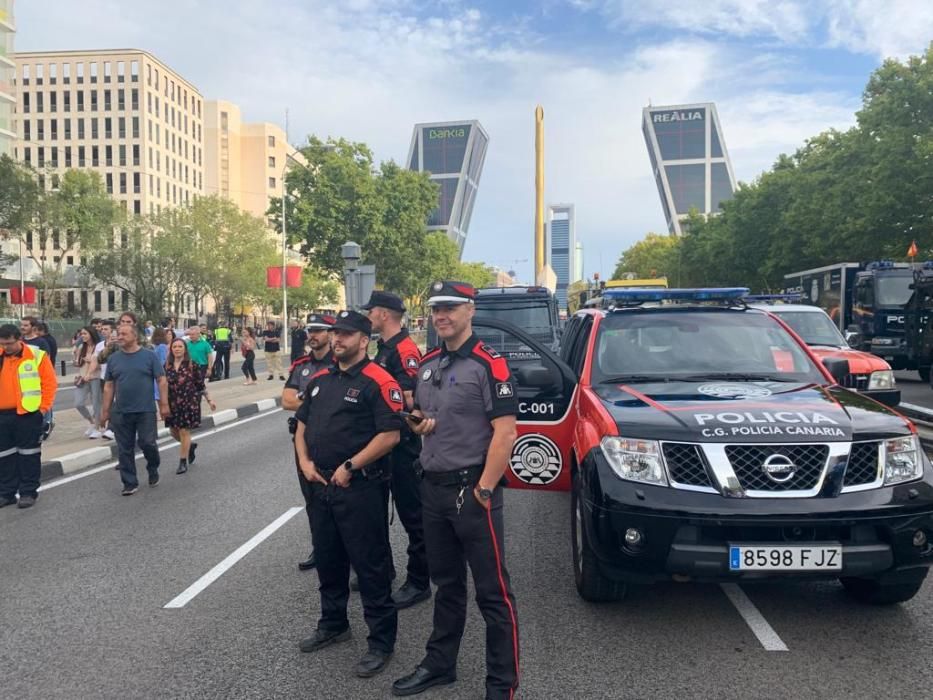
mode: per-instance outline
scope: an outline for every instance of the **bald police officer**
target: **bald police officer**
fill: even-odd
[[[305,390],[312,377],[322,369],[330,367],[334,362],[331,347],[330,331],[335,321],[334,316],[311,314],[308,318],[308,344],[310,352],[293,363],[282,393],[281,402],[283,410],[297,411],[303,401]],[[310,528],[312,521],[311,512],[312,494],[311,485],[301,472],[296,449],[295,462],[301,489],[306,505],[306,511]],[[297,565],[300,570],[308,570],[316,566],[313,548],[308,558]],[[289,430],[293,435],[297,427],[297,418],[289,417]]]
[[[476,600],[486,623],[486,699],[513,698],[519,681],[519,639],[516,606],[504,560],[503,521],[503,497],[499,486],[516,437],[517,404],[514,385],[506,360],[472,332],[475,288],[462,282],[436,282],[428,302],[441,346],[423,356],[416,388],[414,413],[420,420],[408,420],[413,431],[424,438],[420,461],[424,469],[421,491],[426,548],[431,578],[437,587],[432,631],[424,659],[412,673],[394,682],[393,693],[397,696],[415,695],[430,687],[455,682],[457,657],[466,619],[466,566],[469,562],[476,590]]]
[[[397,633],[397,611],[392,601],[383,484],[388,475],[390,450],[399,442],[402,420],[398,414],[403,400],[400,387],[385,370],[370,361],[367,355],[372,323],[364,316],[354,311],[341,311],[334,324],[332,348],[336,364],[315,374],[306,388],[305,399],[297,413],[296,443],[301,471],[312,486],[312,534],[320,585],[321,615],[314,634],[300,643],[302,652],[313,652],[351,637],[347,613],[350,565],[357,572],[365,622],[369,625],[368,650],[355,668],[357,676],[370,677],[382,672],[393,652]]]
[[[390,486],[395,508],[408,536],[408,560],[406,581],[392,596],[397,608],[403,609],[430,598],[431,594],[424,540],[420,494],[420,480],[416,474],[414,463],[420,453],[421,438],[406,428],[402,432],[401,442],[393,449],[391,456],[392,464]],[[360,308],[366,311],[375,331],[380,335],[374,361],[390,373],[403,390],[405,410],[413,408],[413,397],[421,356],[420,350],[402,324],[405,307],[400,296],[379,290],[372,292],[369,302]]]

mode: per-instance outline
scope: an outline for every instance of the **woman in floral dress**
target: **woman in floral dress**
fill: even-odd
[[[216,409],[216,405],[208,395],[204,379],[198,367],[191,361],[186,344],[181,338],[172,341],[168,358],[165,367],[170,411],[171,415],[165,419],[166,426],[170,428],[171,434],[180,444],[180,459],[176,474],[183,474],[187,472],[189,463],[193,463],[197,444],[191,442],[191,430],[200,427],[201,415],[200,405],[202,393],[208,402],[212,411]]]

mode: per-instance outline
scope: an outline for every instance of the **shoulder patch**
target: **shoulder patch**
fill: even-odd
[[[493,376],[497,382],[507,382],[510,377],[510,372],[508,364],[506,360],[488,345],[478,344],[473,348],[473,354],[482,362],[488,366]]]
[[[400,410],[403,405],[401,387],[387,371],[374,362],[370,362],[362,368],[362,373],[373,381],[378,385],[382,398],[390,408],[394,411]]]
[[[414,341],[410,337],[406,337],[398,344],[397,349],[402,366],[408,376],[412,377],[416,376],[421,356],[420,351]]]

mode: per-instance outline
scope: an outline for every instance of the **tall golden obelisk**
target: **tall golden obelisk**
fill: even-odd
[[[535,193],[536,197],[535,220],[535,284],[542,286],[546,285],[545,264],[545,238],[544,234],[545,216],[544,187],[544,132],[543,125],[544,113],[542,105],[538,105],[535,110]]]

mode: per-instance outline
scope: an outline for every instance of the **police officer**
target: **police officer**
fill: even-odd
[[[341,311],[333,325],[332,350],[337,364],[312,376],[297,414],[298,424],[296,443],[301,471],[312,486],[312,535],[320,584],[321,614],[315,634],[299,643],[302,652],[313,652],[350,637],[347,609],[349,594],[349,568],[352,564],[358,576],[364,618],[369,628],[368,650],[356,667],[357,676],[370,677],[382,672],[393,652],[397,633],[397,611],[392,601],[383,484],[389,468],[389,453],[399,441],[402,421],[398,413],[404,401],[400,387],[385,370],[370,361],[366,353],[372,328],[369,319],[354,311]]]
[[[232,329],[226,325],[221,325],[216,328],[214,332],[214,342],[215,358],[213,375],[210,381],[218,381],[222,379],[229,379],[230,375],[230,357],[232,334]]]
[[[54,368],[46,351],[24,342],[19,328],[10,324],[0,325],[0,507],[17,504],[19,508],[29,508],[35,504],[38,494],[41,466],[41,436],[43,429],[43,415],[49,411],[54,401],[57,385]]]
[[[499,487],[516,437],[517,404],[515,388],[506,360],[471,331],[476,289],[463,282],[436,282],[428,299],[432,320],[442,345],[423,356],[415,394],[415,419],[408,419],[412,430],[424,438],[420,461],[424,470],[421,491],[426,549],[431,578],[437,587],[434,606],[433,631],[427,643],[427,654],[414,672],[394,682],[393,693],[398,696],[415,695],[432,686],[455,682],[457,657],[466,619],[466,563],[470,566],[476,590],[476,600],[486,623],[486,699],[512,698],[519,681],[519,641],[516,607],[503,557],[503,496]]]
[[[292,366],[282,394],[281,403],[283,410],[296,411],[300,408],[306,388],[312,377],[321,370],[330,367],[334,362],[331,347],[330,331],[335,319],[331,316],[313,314],[308,316],[308,344],[310,352],[296,361]],[[296,450],[295,462],[301,489],[306,505],[306,511],[310,527],[312,522],[311,512],[312,494],[311,485],[301,471]],[[308,558],[297,565],[300,570],[308,570],[316,566],[313,548]],[[289,417],[289,429],[293,436],[297,428],[297,418]]]
[[[409,539],[407,575],[405,582],[392,596],[397,608],[406,608],[430,598],[431,594],[425,550],[420,495],[420,480],[416,474],[414,463],[420,452],[421,438],[406,428],[402,433],[402,439],[391,455],[392,464],[390,486],[395,506]],[[367,311],[374,331],[380,334],[374,361],[388,371],[399,384],[403,392],[406,410],[412,410],[413,396],[421,355],[420,350],[401,324],[405,308],[400,296],[384,291],[373,291],[368,303],[360,308]]]

